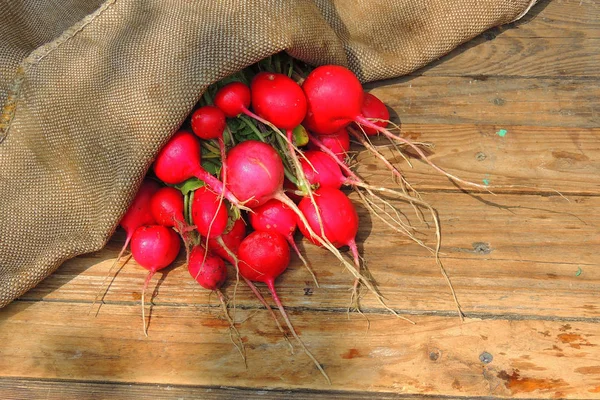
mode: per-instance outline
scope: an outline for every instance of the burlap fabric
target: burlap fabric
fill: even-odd
[[[317,0],[311,1],[225,0],[0,0],[0,105],[4,105],[0,119],[0,308],[29,290],[70,257],[101,249],[114,231],[158,149],[185,118],[208,84],[281,50],[312,64],[336,63],[349,66],[364,82],[403,75],[424,65],[485,30],[518,19],[531,7],[532,0]]]

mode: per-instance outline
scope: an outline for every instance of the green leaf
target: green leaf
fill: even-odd
[[[214,175],[218,175],[220,172],[221,167],[220,158],[218,159],[203,159],[202,162],[202,167],[211,174]]]
[[[301,147],[307,145],[309,141],[309,138],[307,130],[301,125],[298,125],[293,131],[293,139],[296,146]]]
[[[189,192],[194,191],[201,187],[205,185],[204,181],[201,180],[197,178],[191,178],[180,184],[174,186],[177,188],[181,191],[184,196],[186,196]]]

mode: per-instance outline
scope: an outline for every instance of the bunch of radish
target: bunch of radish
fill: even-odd
[[[233,331],[237,332],[234,320],[228,315],[227,300],[221,289],[227,278],[226,261],[235,270],[236,282],[241,278],[271,313],[283,333],[278,319],[254,283],[258,282],[266,286],[289,331],[329,382],[327,374],[306,348],[296,333],[275,289],[275,281],[289,266],[292,250],[298,256],[317,285],[318,271],[314,272],[296,244],[295,233],[299,230],[307,242],[328,249],[354,276],[352,306],[358,310],[358,290],[361,285],[369,289],[388,310],[374,283],[361,272],[361,260],[355,240],[359,227],[359,218],[354,205],[344,188],[356,191],[369,210],[388,225],[410,235],[409,229],[400,219],[377,211],[390,204],[376,194],[381,192],[430,210],[437,220],[430,206],[414,195],[401,173],[370,144],[369,136],[380,134],[399,144],[412,147],[423,160],[450,178],[463,182],[434,165],[420,148],[398,134],[387,130],[389,114],[385,105],[373,95],[365,92],[355,74],[342,66],[330,65],[313,68],[305,75],[289,57],[282,65],[279,57],[274,65],[271,60],[257,64],[208,88],[196,108],[184,124],[158,152],[148,177],[120,223],[128,235],[123,251],[129,243],[136,262],[149,271],[142,293],[142,314],[145,334],[147,329],[144,307],[144,293],[154,273],[174,262],[183,243],[189,274],[204,288],[217,293]],[[400,180],[401,188],[397,190],[370,185],[355,173],[349,162],[350,137],[365,145]],[[238,335],[236,346],[244,356],[243,345]],[[339,250],[348,247],[348,256]]]

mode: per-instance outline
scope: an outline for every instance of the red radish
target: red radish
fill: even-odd
[[[315,133],[323,135],[334,133],[354,122],[383,134],[390,139],[407,145],[414,149],[423,161],[452,180],[487,190],[487,186],[465,181],[445,171],[430,161],[420,148],[410,141],[394,134],[366,119],[361,110],[363,105],[364,91],[356,75],[346,68],[338,65],[326,65],[315,68],[304,81],[302,87],[306,96],[308,105],[307,114],[303,124],[306,128]]]
[[[191,121],[191,127],[193,132],[202,139],[206,140],[217,139],[219,144],[222,165],[221,176],[222,181],[226,183],[226,174],[227,170],[226,165],[226,153],[225,144],[222,136],[226,126],[226,116],[222,110],[215,106],[208,105],[199,108],[192,114]]]
[[[304,153],[305,159],[300,160],[305,175],[308,181],[312,185],[319,185],[319,187],[326,187],[339,189],[342,185],[346,183],[347,179],[342,173],[335,159],[334,159],[329,155],[321,151],[309,150]]]
[[[366,92],[365,91],[361,111],[364,117],[370,120],[375,120],[371,122],[379,127],[386,128],[388,125],[390,115],[388,110],[384,103],[378,98],[370,93]],[[371,127],[361,125],[366,135],[371,136],[377,135],[379,132]]]
[[[250,223],[256,231],[275,232],[280,234],[285,237],[292,248],[296,253],[307,269],[313,278],[317,287],[319,287],[317,280],[314,274],[308,263],[299,250],[293,236],[297,226],[297,216],[291,209],[277,200],[273,199],[254,209],[254,212],[249,214]]]
[[[155,180],[145,179],[142,183],[136,195],[132,201],[128,209],[120,221],[120,226],[126,231],[126,240],[117,257],[110,268],[102,283],[100,290],[101,292],[106,281],[112,270],[122,256],[130,242],[135,231],[139,227],[156,223],[155,219],[151,211],[151,200],[154,194],[160,189],[160,185]],[[100,291],[96,296],[92,305],[93,308],[100,295]]]
[[[194,133],[199,137],[206,140],[217,139],[222,136],[226,125],[226,118],[224,112],[216,106],[208,105],[199,108],[192,114],[191,121],[191,127]]]
[[[361,84],[354,74],[344,67],[336,65],[328,65],[315,68],[303,82],[302,86],[308,102],[307,114],[303,124],[309,131],[322,135],[332,134],[347,126],[361,115],[361,108],[363,101],[363,89]]]
[[[283,193],[284,168],[280,156],[273,147],[265,143],[253,140],[249,140],[240,143],[230,149],[227,155],[229,167],[229,176],[228,189],[245,204],[251,208],[255,208],[273,198],[286,197]]]
[[[206,183],[213,190],[218,193],[222,193],[231,203],[240,208],[245,208],[231,192],[225,188],[222,182],[207,172],[201,165],[201,150],[199,141],[193,134],[187,131],[180,130],[166,143],[157,155],[153,166],[155,174],[159,179],[168,184],[179,184],[193,177],[200,179]]]
[[[151,212],[156,222],[161,225],[168,227],[174,227],[180,231],[185,230],[186,223],[184,216],[184,197],[180,190],[172,187],[164,187],[160,189],[152,196],[150,206]]]
[[[322,149],[322,145],[333,152],[340,161],[344,161],[350,148],[350,141],[347,129],[344,128],[332,134],[315,137],[311,135],[309,138],[310,142],[308,147],[312,150],[317,149]],[[316,142],[320,140],[320,144]]]
[[[342,192],[336,188],[324,187],[317,189],[314,193],[315,205],[312,201],[302,200],[298,206],[315,232],[319,227],[319,217],[323,224],[323,236],[336,247],[349,246],[353,259],[356,270],[360,271],[361,268],[359,255],[355,239],[359,227],[358,215],[350,199]],[[309,234],[306,225],[300,223],[299,228],[304,235],[314,244],[321,245],[314,237]],[[353,292],[353,299],[356,298],[359,281],[359,277],[357,276],[354,283]]]
[[[293,130],[296,126],[300,125],[306,114],[307,107],[306,98],[302,89],[297,83],[286,75],[277,73],[261,72],[254,77],[251,84],[251,97],[254,110],[259,116],[270,122],[277,127],[286,131]]]
[[[149,271],[142,290],[141,304],[144,334],[147,336],[147,327],[145,319],[145,310],[144,305],[145,293],[149,283],[155,273],[171,264],[178,255],[180,248],[179,236],[171,229],[161,225],[152,225],[140,227],[136,230],[131,240],[131,250],[134,260],[141,266]]]
[[[358,229],[358,215],[351,201],[343,192],[338,189],[329,187],[323,187],[314,191],[315,202],[323,223],[323,229],[325,237],[336,247],[349,246],[352,252],[357,254],[355,239]],[[314,231],[320,231],[315,205],[308,198],[300,202],[299,207]],[[320,246],[321,244],[312,237],[307,230],[305,224],[299,223],[299,229],[312,243]]]
[[[329,383],[331,383],[327,375],[316,359],[312,355],[305,346],[295,331],[283,306],[276,292],[274,284],[276,278],[286,270],[290,260],[290,254],[288,245],[285,237],[277,233],[255,231],[250,234],[242,241],[238,252],[240,273],[245,277],[250,280],[261,282],[266,284],[290,331]]]
[[[221,235],[226,229],[229,221],[227,210],[221,198],[209,188],[204,186],[197,189],[194,193],[191,212],[192,220],[198,231],[203,236],[209,238],[215,238]]]
[[[214,100],[214,104],[223,111],[226,116],[232,118],[247,112],[251,102],[251,97],[250,88],[242,82],[232,82],[222,87],[216,94]]]
[[[190,258],[188,264],[188,270],[191,276],[205,289],[217,292],[227,279],[227,270],[222,259],[210,253],[206,253],[205,248],[199,245],[193,248],[190,254]]]

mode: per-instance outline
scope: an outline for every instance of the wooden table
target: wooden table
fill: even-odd
[[[474,190],[465,192],[417,159],[397,161],[415,188],[438,210],[443,234],[442,258],[467,319],[461,323],[446,283],[430,252],[369,217],[363,206],[358,206],[363,224],[358,239],[369,269],[392,308],[416,322],[414,326],[389,314],[368,293],[362,300],[364,316],[348,312],[352,279],[332,256],[311,246],[302,246],[316,271],[322,288],[316,288],[296,258],[277,283],[281,296],[300,335],[333,380],[330,387],[299,347],[293,355],[265,310],[241,284],[236,295],[236,319],[247,350],[247,369],[233,346],[217,300],[190,279],[181,259],[158,278],[147,339],[141,329],[140,292],[145,272],[132,261],[120,269],[96,317],[90,306],[124,238],[120,231],[104,250],[68,261],[40,285],[0,312],[0,399],[201,398],[294,398],[397,399],[416,394],[437,397],[469,398],[481,396],[600,398],[600,3],[590,0],[541,1],[522,21],[487,32],[411,76],[369,85],[398,115],[407,138],[433,144],[431,160],[467,181],[503,186],[491,194]],[[392,179],[368,153],[361,153],[361,174],[372,182],[393,186]],[[430,217],[422,224],[409,207],[404,207],[420,238],[432,245],[435,239]],[[233,284],[225,290],[231,297]]]

